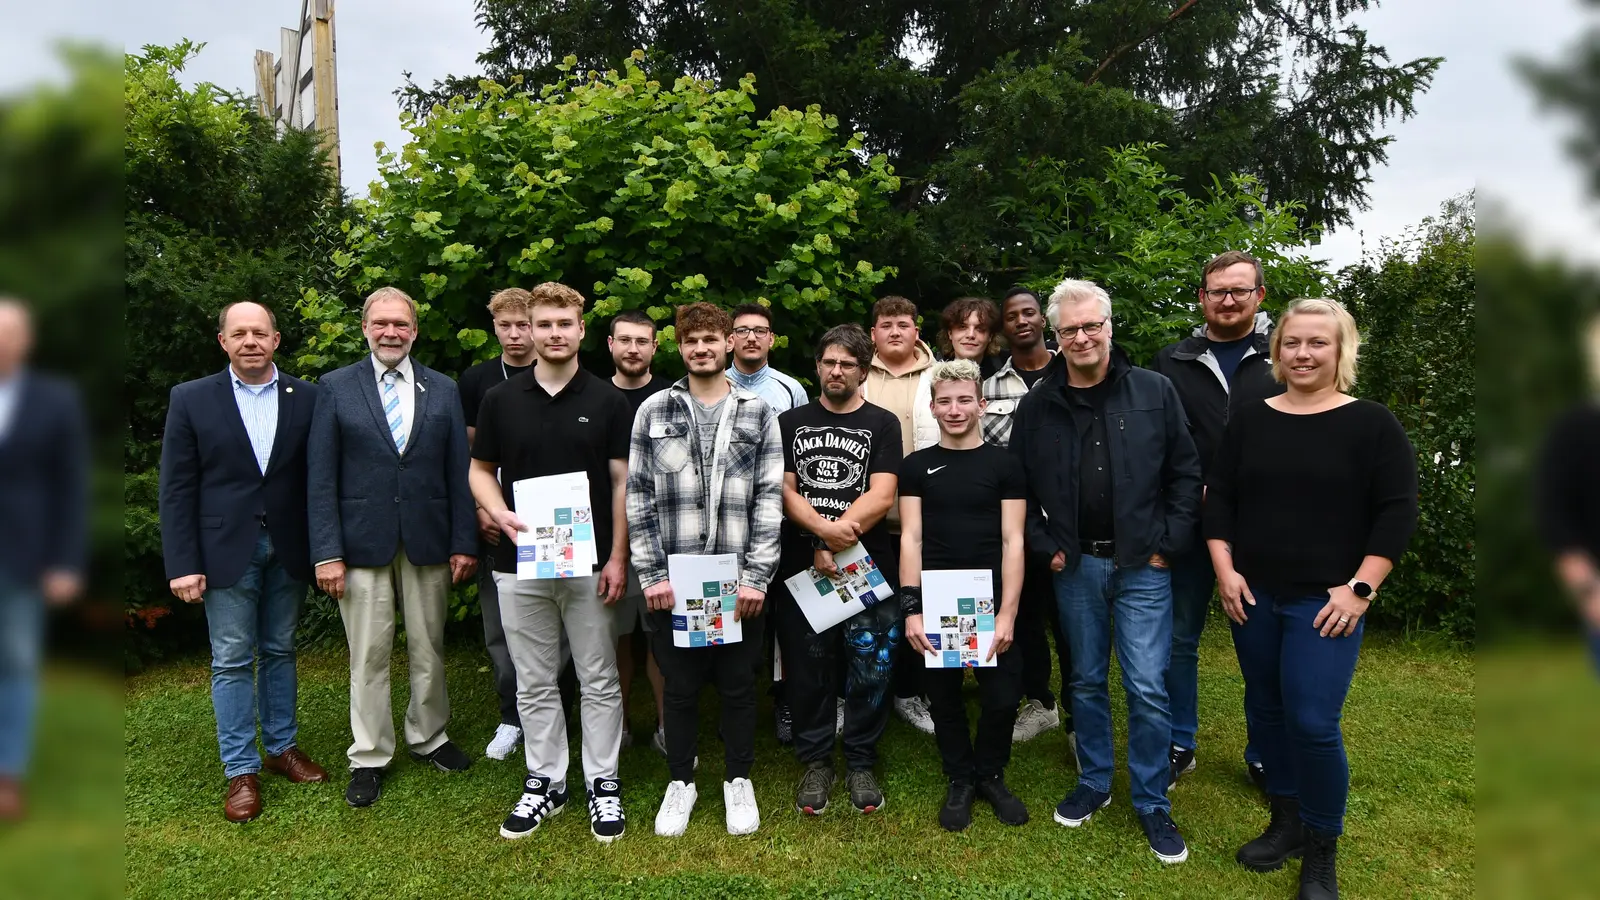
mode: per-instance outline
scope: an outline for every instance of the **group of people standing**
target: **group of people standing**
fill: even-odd
[[[1258,261],[1229,251],[1205,266],[1196,295],[1204,323],[1142,369],[1115,342],[1111,298],[1095,283],[1067,278],[1046,299],[1017,288],[999,303],[964,297],[944,310],[936,352],[920,339],[915,305],[897,296],[876,303],[870,328],[839,324],[812,342],[817,398],[766,362],[776,336],[764,305],[678,307],[674,335],[687,375],[673,384],[651,374],[657,323],[633,311],[611,321],[608,343],[617,372],[607,381],[580,366],[585,298],[561,283],[497,292],[489,306],[503,353],[452,380],[412,359],[418,307],[396,287],[373,292],[361,316],[372,355],[310,384],[278,371],[271,359],[280,339],[270,310],[252,301],[228,305],[218,321],[228,369],[173,389],[161,471],[162,535],[174,594],[207,607],[227,818],[242,822],[261,814],[260,770],[307,782],[328,776],[296,743],[293,629],[310,579],[338,601],[351,651],[350,806],[374,804],[397,746],[388,679],[397,605],[405,610],[411,693],[403,730],[410,755],[448,773],[471,764],[451,738],[441,647],[447,590],[476,572],[502,719],[485,754],[503,759],[522,743],[527,773],[500,834],[520,839],[563,810],[570,798],[566,704],[579,706],[583,780],[593,836],[611,842],[627,831],[619,769],[637,631],[644,633],[657,717],[653,738],[671,773],[653,825],[657,835],[682,835],[697,803],[698,700],[708,683],[720,696],[726,826],[735,835],[760,828],[753,782],[758,675],[773,648],[776,729],[804,766],[793,805],[808,816],[832,807],[840,743],[849,806],[863,815],[886,807],[876,748],[893,711],[934,736],[948,783],[939,824],[964,830],[979,798],[1008,826],[1027,823],[1030,812],[1003,779],[1013,742],[1064,726],[1080,773],[1052,818],[1079,828],[1110,803],[1114,757],[1108,671],[1115,650],[1127,699],[1130,793],[1150,850],[1164,864],[1188,859],[1168,792],[1196,764],[1198,643],[1213,595],[1220,594],[1246,684],[1247,772],[1269,795],[1270,825],[1237,853],[1240,864],[1267,872],[1302,854],[1301,897],[1337,896],[1334,862],[1349,779],[1339,722],[1370,604],[1407,542],[1417,517],[1415,460],[1403,429],[1384,406],[1353,398],[1358,339],[1352,317],[1333,300],[1295,300],[1274,325],[1260,309],[1266,290]],[[927,669],[921,589],[927,571],[987,569],[996,605],[991,665],[976,669],[982,711],[973,734],[961,699],[965,669]],[[517,577],[517,481],[580,472],[588,477],[597,565],[568,579]],[[745,639],[701,648],[674,645],[669,555],[733,554],[739,564],[735,610]],[[836,574],[836,556],[860,544],[897,594],[819,633],[783,585],[806,568]],[[1052,635],[1064,682],[1060,699],[1050,689]],[[266,759],[254,745],[258,706]]]

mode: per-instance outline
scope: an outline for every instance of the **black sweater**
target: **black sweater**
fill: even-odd
[[[1402,427],[1385,406],[1363,399],[1320,413],[1301,415],[1279,412],[1260,399],[1239,407],[1228,422],[1208,478],[1203,514],[1204,537],[1232,542],[1234,567],[1252,587],[1285,596],[1319,594],[1354,577],[1365,555],[1377,555],[1398,563],[1406,548],[1418,517],[1416,455]]]
[[[1575,407],[1555,422],[1547,438],[1538,475],[1539,522],[1547,547],[1556,554],[1582,550],[1600,561],[1600,403],[1588,402]]]

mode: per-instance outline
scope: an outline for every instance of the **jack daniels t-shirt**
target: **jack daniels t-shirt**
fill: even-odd
[[[785,472],[795,474],[798,491],[822,517],[835,521],[870,487],[870,476],[882,473],[897,475],[902,456],[902,435],[898,416],[868,401],[852,413],[832,413],[817,400],[780,414],[779,425],[785,460]],[[866,552],[878,559],[892,548],[892,537],[881,520],[861,538]],[[811,535],[785,519],[784,528],[785,542],[809,544]]]

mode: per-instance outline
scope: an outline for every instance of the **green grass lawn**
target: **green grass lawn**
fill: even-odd
[[[968,832],[947,835],[935,823],[944,785],[933,740],[894,720],[882,744],[880,774],[889,802],[881,813],[863,817],[849,810],[840,786],[833,809],[821,819],[803,819],[791,806],[801,767],[771,736],[769,704],[763,699],[754,780],[764,820],[758,834],[736,839],[725,834],[712,693],[703,704],[699,805],[686,835],[675,840],[656,838],[651,825],[668,777],[663,760],[644,743],[624,752],[621,767],[630,834],[610,847],[592,841],[581,802],[521,842],[499,839],[497,828],[521,789],[521,755],[501,763],[480,758],[497,719],[485,655],[464,638],[452,641],[449,659],[453,738],[477,759],[468,773],[446,776],[397,755],[377,806],[355,811],[343,803],[343,753],[349,739],[346,656],[338,653],[305,654],[300,661],[301,745],[335,772],[335,784],[302,786],[264,777],[265,815],[254,823],[233,826],[221,817],[222,781],[203,659],[165,666],[130,679],[127,685],[125,795],[128,896],[172,898],[339,897],[932,897],[1173,898],[1294,896],[1297,867],[1262,876],[1236,866],[1233,851],[1263,828],[1266,808],[1243,774],[1242,686],[1225,627],[1214,617],[1202,647],[1200,767],[1172,791],[1174,815],[1192,849],[1188,863],[1165,868],[1151,856],[1127,800],[1127,774],[1119,769],[1112,806],[1083,828],[1068,831],[1051,821],[1052,807],[1074,783],[1064,735],[1056,732],[1017,747],[1006,778],[1034,818],[1023,828],[1002,827],[982,803]],[[1345,717],[1354,778],[1341,872],[1346,897],[1469,897],[1474,889],[1474,666],[1469,653],[1370,634]],[[630,721],[641,734],[654,713],[642,674],[634,690]],[[395,656],[396,715],[405,707],[404,656]],[[1122,705],[1116,700],[1119,764],[1123,758]],[[574,745],[573,779],[582,778]]]

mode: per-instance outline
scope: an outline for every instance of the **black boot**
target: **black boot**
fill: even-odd
[[[1297,900],[1337,900],[1338,894],[1336,871],[1336,856],[1338,836],[1320,833],[1310,828],[1306,828],[1304,849]]]
[[[1281,868],[1287,860],[1301,855],[1304,839],[1304,828],[1300,819],[1298,799],[1293,797],[1269,796],[1271,815],[1269,825],[1261,835],[1242,846],[1235,856],[1240,865],[1258,872],[1271,872]]]

